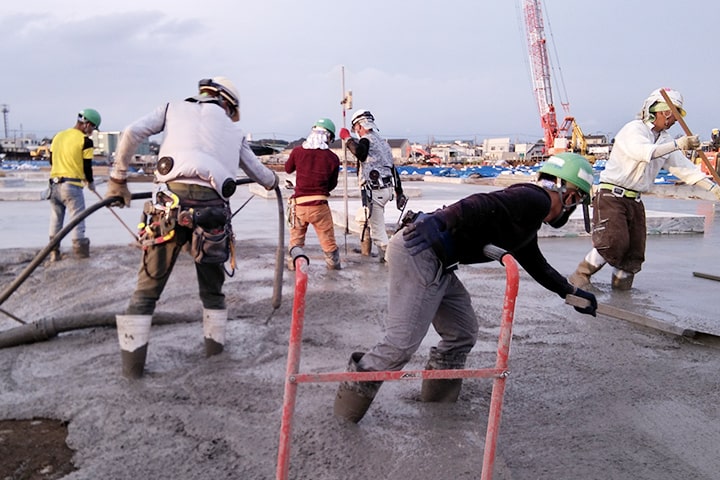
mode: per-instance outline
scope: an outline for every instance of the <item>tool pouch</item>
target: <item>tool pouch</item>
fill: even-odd
[[[296,200],[292,197],[288,199],[287,210],[287,221],[290,228],[294,228],[295,224],[296,216]]]
[[[230,252],[233,236],[230,213],[228,206],[214,207],[194,208],[194,226],[191,243],[190,252],[197,264],[223,264],[230,258]]]

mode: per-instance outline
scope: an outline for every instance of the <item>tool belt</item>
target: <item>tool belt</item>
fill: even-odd
[[[190,252],[197,264],[222,264],[231,257],[234,241],[231,219],[232,215],[229,204],[217,196],[210,200],[200,200],[196,198],[182,199],[163,184],[158,184],[153,194],[153,200],[146,202],[139,227],[139,242],[143,250],[175,239],[178,226],[192,231]],[[207,189],[207,187],[193,187]]]
[[[53,177],[49,179],[49,183],[52,184],[58,184],[66,182],[82,182],[82,179],[78,178],[60,177]]]
[[[641,197],[641,193],[633,190],[628,189],[608,183],[601,183],[599,186],[601,190],[608,191],[617,197],[623,197],[633,199],[639,201]]]
[[[394,181],[392,176],[381,177],[379,171],[373,168],[368,174],[365,182],[363,183],[369,186],[369,188],[377,190],[378,189],[393,187],[394,185]]]
[[[302,196],[294,197],[294,201],[296,205],[302,205],[311,204],[311,203],[315,205],[320,204],[328,204],[328,196],[324,195],[308,195]]]

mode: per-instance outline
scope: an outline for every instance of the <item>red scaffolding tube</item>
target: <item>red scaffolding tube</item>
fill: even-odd
[[[297,393],[298,384],[312,382],[381,381],[420,379],[494,378],[491,397],[481,476],[481,480],[492,480],[506,378],[509,374],[508,363],[515,306],[519,283],[519,274],[517,262],[509,253],[493,245],[486,245],[483,250],[485,255],[502,263],[506,271],[506,285],[495,366],[491,368],[451,370],[432,370],[365,372],[299,373],[300,353],[304,320],[308,259],[298,247],[294,248],[290,251],[295,267],[295,294],[293,304],[293,315],[290,334],[283,407],[276,475],[276,480],[288,480],[292,423]]]

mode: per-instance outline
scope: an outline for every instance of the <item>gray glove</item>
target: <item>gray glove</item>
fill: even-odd
[[[89,190],[93,192],[96,192],[96,188],[94,182],[87,182],[87,184],[86,185]]]
[[[698,135],[694,135],[690,136],[684,136],[679,138],[675,140],[675,144],[678,149],[687,151],[688,150],[697,150],[700,146],[700,141]]]
[[[279,178],[277,174],[273,171],[272,170],[273,177],[274,177],[272,185],[270,187],[266,187],[266,190],[271,191],[269,190],[274,190],[279,184]]]
[[[111,206],[128,207],[130,206],[132,195],[127,186],[127,179],[120,180],[110,176],[108,183],[108,186],[105,198],[117,197],[121,197],[122,202],[118,201],[112,203]]]

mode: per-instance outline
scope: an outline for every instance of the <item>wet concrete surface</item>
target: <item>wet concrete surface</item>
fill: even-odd
[[[672,234],[649,234],[647,244],[646,261],[630,292],[615,292],[610,289],[611,268],[607,266],[592,277],[600,303],[606,303],[685,328],[720,335],[720,319],[716,309],[720,282],[694,276],[693,271],[720,277],[720,206],[706,200],[669,198],[647,195],[644,200],[648,216],[674,214],[704,217],[704,233]],[[47,244],[49,211],[48,202],[38,201],[0,201],[0,248],[42,248]],[[240,186],[232,200],[233,211],[237,211],[233,223],[237,240],[276,240],[278,235],[278,204],[276,199],[252,194],[258,186]],[[480,191],[489,191],[498,187],[455,183],[405,182],[413,192],[407,208],[428,211]],[[591,247],[590,237],[571,235],[560,238],[540,238],[541,248],[552,265],[563,274],[569,275]],[[111,212],[103,209],[88,217],[86,231],[92,246],[133,244],[133,237]],[[113,209],[133,232],[141,217],[143,200],[135,200],[130,208]],[[344,200],[337,189],[330,203],[335,212],[344,212]],[[386,219],[390,225],[399,219],[399,213],[392,202],[386,209]],[[150,183],[129,183],[132,192],[147,192],[151,187]],[[359,202],[352,190],[348,204],[351,221]],[[344,228],[337,226],[338,244],[347,244]],[[97,196],[86,190],[86,204],[91,205],[100,200]],[[307,237],[308,245],[317,245],[316,237],[312,231]],[[69,235],[62,243],[62,250],[70,250]],[[357,226],[351,222],[352,229],[348,235],[357,237]],[[98,195],[104,195],[105,184],[98,185]],[[289,235],[285,228],[285,244]],[[578,218],[580,212],[575,212],[574,217]]]
[[[293,275],[285,272],[285,300],[268,323],[277,221],[277,200],[255,197],[234,218],[241,271],[226,281],[230,319],[225,353],[204,359],[200,322],[153,326],[146,375],[137,383],[121,378],[116,330],[98,327],[69,332],[54,340],[0,349],[0,419],[58,418],[66,422],[76,470],[67,479],[112,478],[274,478],[287,358]],[[714,479],[720,467],[719,399],[717,348],[610,318],[582,316],[521,272],[507,386],[495,468],[495,479]],[[336,384],[303,384],[297,398],[289,479],[479,479],[491,386],[488,381],[465,381],[457,404],[422,404],[417,382],[386,382],[360,425],[341,424],[331,415]],[[719,233],[715,224],[716,206],[707,202],[646,198],[647,208],[706,215],[705,234],[650,236],[648,259],[631,292],[611,292],[609,269],[600,270],[596,280],[599,301],[674,322],[715,322],[718,282],[692,277],[694,269],[716,274]],[[387,267],[365,257],[343,251],[343,271],[326,271],[314,234],[308,234],[309,273],[301,372],[342,371],[351,352],[369,348],[379,339],[386,306]],[[92,254],[88,260],[69,259],[40,268],[2,307],[26,319],[91,312],[121,312],[134,286],[139,256],[128,233],[109,212],[99,211],[87,222]],[[0,217],[3,281],[9,281],[47,241],[47,206],[45,202],[3,202]],[[470,292],[480,325],[480,339],[469,356],[469,368],[489,367],[494,362],[505,275],[501,265],[462,266],[457,272]],[[182,256],[159,305],[159,311],[201,317],[191,259]],[[562,273],[570,273],[591,246],[589,237],[541,238],[545,255]],[[423,199],[438,198],[448,203],[488,186],[418,183]],[[421,369],[436,335],[430,332],[407,369]],[[137,223],[143,202],[135,202],[131,209],[117,210],[130,226]],[[338,243],[356,247],[358,238],[338,230]],[[232,201],[236,210],[250,195],[243,186]],[[0,320],[0,332],[15,325],[6,318]],[[132,191],[145,191],[149,184],[131,184]]]

